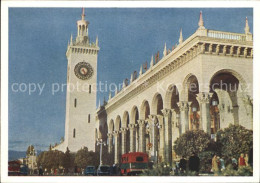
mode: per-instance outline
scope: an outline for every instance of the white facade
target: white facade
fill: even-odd
[[[144,152],[148,153],[151,161],[165,162],[170,163],[175,156],[173,149],[174,141],[183,133],[189,130],[193,130],[202,129],[213,137],[217,130],[225,128],[230,124],[238,124],[252,130],[253,125],[253,81],[253,44],[252,35],[249,31],[248,23],[246,18],[245,34],[225,32],[205,29],[202,14],[200,14],[199,26],[196,32],[184,41],[182,37],[182,33],[180,33],[179,45],[173,50],[167,50],[166,44],[163,53],[163,57],[155,62],[152,56],[149,70],[144,71],[141,66],[139,76],[135,79],[132,78],[129,85],[123,87],[121,91],[116,92],[114,96],[110,95],[109,99],[105,105],[100,107],[97,111],[97,124],[96,129],[98,137],[108,141],[108,152],[113,154],[115,163],[120,163],[120,155],[129,152]],[[225,83],[228,88],[225,88]]]
[[[71,152],[77,152],[81,147],[86,147],[90,150],[95,150],[95,138],[94,134],[95,124],[96,96],[97,70],[97,58],[99,49],[98,45],[98,41],[96,38],[96,43],[90,43],[88,33],[88,22],[84,18],[84,9],[82,15],[82,20],[77,21],[77,28],[78,30],[76,40],[73,40],[72,36],[69,44],[67,50],[66,55],[68,60],[67,73],[67,85],[66,108],[65,136],[64,141],[60,144],[53,148],[65,152],[68,147]]]
[[[123,88],[115,92],[114,97],[111,93],[107,102],[95,111],[96,99],[96,92],[80,91],[67,92],[65,136],[65,141],[54,148],[65,152],[67,147],[74,152],[85,146],[91,150],[95,150],[95,143],[98,138],[108,142],[108,153],[113,154],[115,163],[120,163],[120,155],[129,152],[144,152],[148,153],[151,161],[160,161],[170,163],[174,157],[173,146],[175,140],[183,133],[189,130],[203,130],[214,137],[217,130],[225,128],[230,124],[239,124],[249,129],[253,127],[253,42],[253,37],[249,29],[247,18],[244,34],[211,30],[205,29],[201,13],[200,15],[199,26],[196,32],[184,41],[181,32],[178,46],[172,50],[167,50],[166,44],[161,58],[156,55],[156,62],[152,56],[149,69],[145,70],[141,67],[137,78],[132,73],[129,85],[124,83]],[[97,55],[99,50],[98,42],[89,44],[87,31],[88,23],[84,19],[83,13],[82,20],[78,21],[78,35],[75,42],[72,37],[66,54],[68,59],[68,84],[91,84],[95,88],[97,69]],[[86,67],[82,74],[75,75],[75,70],[80,62],[86,62],[92,66],[93,74],[88,79],[84,79],[84,73],[90,70]],[[223,88],[221,83],[227,84],[229,88]],[[90,122],[87,120],[90,114]]]

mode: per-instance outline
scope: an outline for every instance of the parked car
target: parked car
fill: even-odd
[[[88,166],[85,168],[84,175],[92,175],[92,176],[96,175],[96,171],[94,166]]]
[[[106,165],[99,165],[97,171],[97,175],[100,176],[109,176],[110,174],[110,166]]]

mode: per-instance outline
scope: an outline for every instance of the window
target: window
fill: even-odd
[[[91,93],[91,85],[89,85],[89,93]]]
[[[74,106],[76,109],[77,103],[77,99],[75,97],[74,102]]]
[[[88,123],[90,123],[90,113],[88,116]]]
[[[139,156],[137,157],[136,158],[137,163],[138,162],[142,162],[143,161],[143,157]]]
[[[73,138],[77,137],[76,136],[76,129],[73,129]]]

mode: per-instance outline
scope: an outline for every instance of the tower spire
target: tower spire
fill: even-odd
[[[82,8],[82,13],[81,17],[82,15],[82,19],[83,21],[85,16],[84,9],[84,8]]]
[[[199,28],[200,29],[205,29],[204,24],[202,13],[202,11],[200,11],[200,16],[198,24]]]
[[[179,44],[181,44],[183,42],[182,29],[180,31]]]
[[[244,31],[245,29],[245,34],[249,34],[250,32],[250,28],[248,22],[248,18],[246,17],[245,27]]]

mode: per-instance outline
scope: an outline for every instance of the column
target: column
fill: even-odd
[[[189,130],[189,117],[188,115],[189,111],[189,107],[188,102],[184,101],[180,101],[182,102],[178,102],[178,104],[180,111],[180,122],[181,134],[182,134]]]
[[[159,131],[159,152],[158,157],[160,157],[161,158],[159,162],[165,162],[165,129],[164,120],[162,115],[157,115],[158,123],[158,127],[157,127]]]
[[[127,128],[121,128],[121,132],[122,144],[122,149],[121,150],[122,154],[125,154],[126,152],[126,136]]]
[[[115,143],[115,152],[114,163],[117,164],[119,163],[119,157],[120,159],[119,155],[120,157],[119,150],[119,131],[115,131],[113,132]]]
[[[152,149],[151,150],[151,157],[153,161],[156,165],[157,162],[158,152],[158,139],[157,135],[158,131],[158,125],[157,127],[158,123],[157,116],[155,115],[149,115],[150,120],[148,121],[150,121],[149,125],[151,138]]]
[[[243,121],[241,125],[242,125],[247,128],[249,129],[253,129],[253,99],[249,96],[247,96],[243,98],[244,106],[246,110],[246,114],[244,115],[246,119]],[[241,106],[239,109],[239,114],[241,114],[241,113],[243,114],[241,110],[240,108],[242,108]]]
[[[211,134],[211,128],[210,111],[210,106],[209,102],[212,95],[212,93],[204,92],[200,92],[202,93],[197,94],[197,99],[200,105],[200,109],[201,115],[200,119],[202,120],[199,122],[203,124],[201,125],[203,130],[208,133]]]
[[[108,153],[112,153],[113,143],[113,134],[111,133],[106,134],[108,135]]]
[[[170,165],[172,164],[172,113],[170,109],[163,109],[162,111],[164,118],[164,122],[165,128],[164,132],[165,136],[165,162]]]
[[[146,128],[144,127],[146,127],[145,124],[146,124],[145,121],[146,120],[138,120],[139,128],[139,152],[146,152],[146,146],[145,141],[146,143],[145,138]]]
[[[135,152],[136,149],[135,148],[136,132],[136,125],[134,124],[130,124],[128,125],[130,132],[130,152]]]

